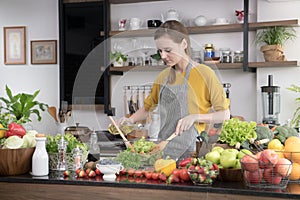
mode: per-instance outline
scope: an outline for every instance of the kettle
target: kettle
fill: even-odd
[[[161,19],[162,17],[161,21],[164,22],[169,20],[173,20],[180,21],[180,17],[178,11],[176,9],[172,8],[168,10],[166,14],[166,19],[164,19],[164,15],[162,13],[161,15]]]

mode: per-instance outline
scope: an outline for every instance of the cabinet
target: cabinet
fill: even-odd
[[[244,0],[244,6],[245,18],[243,24],[234,24],[218,25],[195,27],[188,27],[189,34],[196,34],[219,33],[230,33],[239,32],[243,33],[243,44],[244,58],[243,63],[220,63],[216,64],[217,68],[222,70],[231,69],[241,69],[244,71],[256,72],[256,68],[279,67],[294,67],[298,65],[298,61],[291,61],[269,62],[248,62],[248,50],[249,46],[248,41],[248,36],[249,32],[253,32],[265,28],[275,26],[298,26],[298,19],[285,20],[273,21],[262,22],[248,23],[249,0]],[[117,37],[143,37],[152,36],[155,30],[156,29],[146,29],[142,30],[117,31],[108,31],[107,33],[101,32],[101,34],[108,34],[108,37],[112,36]],[[116,68],[113,67],[109,68],[110,75],[117,74],[121,74],[130,70],[146,71],[147,70],[160,70],[163,68],[162,66],[136,67],[125,66]],[[110,1],[110,3],[124,3],[130,1],[113,0],[115,1]],[[131,0],[130,3],[135,2],[143,2],[136,0]]]

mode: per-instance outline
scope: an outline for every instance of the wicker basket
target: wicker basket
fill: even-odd
[[[243,178],[242,169],[228,169],[220,168],[219,171],[218,180],[225,182],[239,182],[243,180]]]

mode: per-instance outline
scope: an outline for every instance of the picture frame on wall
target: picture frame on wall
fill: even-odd
[[[4,64],[26,64],[26,27],[24,26],[18,26],[14,27],[4,27]]]
[[[57,40],[34,40],[36,41],[31,41],[31,64],[57,64]]]

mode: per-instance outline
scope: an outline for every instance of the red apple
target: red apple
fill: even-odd
[[[248,171],[244,171],[244,178],[247,182],[255,184],[259,184],[262,180],[263,176],[263,173],[261,169],[257,169],[259,170],[252,172]]]
[[[255,156],[251,155],[245,155],[241,160],[242,167],[246,170],[250,172],[254,172],[258,170],[259,168],[258,161]]]
[[[272,168],[278,161],[278,155],[274,150],[268,149],[264,149],[266,150],[263,150],[260,156],[259,161],[259,167],[262,168]]]
[[[279,158],[278,161],[275,166],[275,171],[282,176],[285,177],[289,176],[292,170],[292,165],[291,161],[285,158]]]
[[[281,182],[282,178],[282,176],[281,176],[277,173],[275,172],[274,168],[267,168],[269,169],[264,169],[263,177],[266,182],[268,183],[275,184],[279,184]]]

